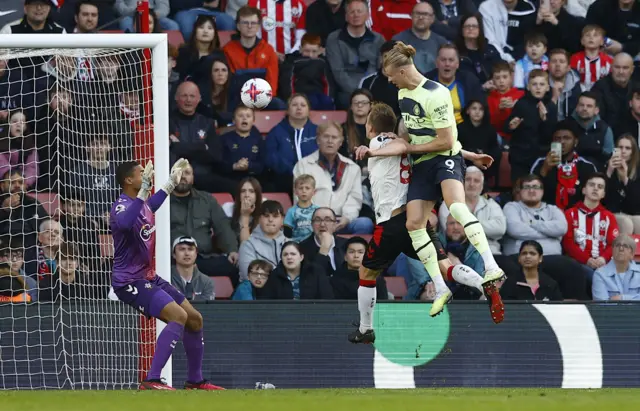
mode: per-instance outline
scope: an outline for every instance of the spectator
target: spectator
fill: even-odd
[[[540,157],[531,168],[531,173],[540,176],[544,184],[545,188],[543,199],[547,203],[555,205],[562,210],[572,207],[581,197],[582,186],[590,175],[597,171],[593,163],[580,156],[576,151],[578,140],[575,125],[566,120],[556,124],[552,141],[561,143],[561,154],[559,158],[556,152],[550,150],[545,157]]]
[[[214,57],[209,61],[210,67],[207,71],[209,75],[198,84],[202,99],[196,111],[208,118],[213,118],[216,122],[217,127],[225,127],[230,126],[233,122],[233,115],[231,106],[232,102],[230,91],[231,75],[228,64],[224,56],[219,57]]]
[[[346,240],[335,235],[336,220],[336,216],[333,210],[327,207],[321,207],[316,209],[312,217],[313,236],[309,237],[301,243],[302,253],[306,256],[307,262],[313,262],[322,268],[330,276],[334,274],[343,265],[345,258]]]
[[[311,3],[308,7],[306,15],[306,32],[311,35],[318,35],[321,39],[323,48],[328,37],[333,31],[340,30],[345,26],[346,19],[345,6],[345,1],[341,0],[318,0]]]
[[[368,3],[364,0],[347,0],[346,9],[346,26],[331,33],[328,37],[326,43],[326,53],[337,87],[335,98],[337,109],[346,109],[349,105],[349,98],[363,77],[376,71],[380,65],[380,59],[379,50],[385,39],[379,34],[368,29],[365,24],[369,18]]]
[[[586,18],[587,23],[599,25],[607,33],[607,40],[605,43],[605,52],[612,55],[618,54],[623,51],[634,56],[640,52],[640,16],[640,7],[634,0],[621,0],[617,1],[597,0],[589,6]]]
[[[266,138],[265,147],[266,153],[265,164],[270,168],[274,175],[273,179],[277,190],[281,192],[292,193],[292,176],[295,164],[300,160],[316,151],[318,147],[316,142],[317,126],[309,120],[310,105],[306,95],[295,93],[288,99],[288,109],[286,117],[269,132]]]
[[[368,145],[369,142],[366,136],[365,126],[369,112],[370,112],[373,98],[372,94],[368,90],[362,89],[356,89],[352,94],[350,100],[350,106],[347,112],[347,120],[343,127],[345,135],[345,143],[341,148],[340,152],[346,157],[350,158],[354,161],[362,168],[367,167],[367,159],[358,161],[355,158],[355,152],[358,147],[362,145]]]
[[[440,47],[448,42],[445,38],[431,30],[434,20],[434,10],[431,4],[427,2],[422,2],[414,5],[411,14],[412,23],[410,28],[393,36],[393,40],[402,42],[412,46],[416,49],[416,55],[412,58],[417,69],[422,73],[426,73],[432,70],[436,67],[436,56]]]
[[[542,269],[557,281],[564,298],[581,300],[586,298],[586,280],[588,275],[580,264],[566,256],[562,255],[561,239],[567,233],[567,221],[562,211],[558,208],[542,201],[544,186],[540,177],[529,175],[521,179],[521,200],[517,202],[511,202],[505,205],[504,212],[507,222],[507,229],[503,244],[503,255],[510,255],[517,254],[525,241],[534,240],[540,243],[544,250],[544,260]],[[503,265],[508,277],[518,273],[519,268],[509,269],[508,265]]]
[[[528,90],[524,97],[517,101],[505,125],[507,131],[513,133],[510,141],[509,156],[511,167],[511,179],[514,183],[517,178],[529,174],[532,166],[538,156],[546,152],[549,146],[552,136],[557,114],[557,108],[548,95],[549,87],[548,74],[542,70],[536,69],[530,73],[528,81]]]
[[[605,204],[609,210],[615,213],[621,234],[640,234],[640,180],[638,176],[640,161],[640,155],[637,140],[629,134],[622,134],[616,142],[616,149],[608,162],[606,173],[608,178]]]
[[[257,259],[250,263],[248,269],[248,281],[245,281],[239,284],[232,297],[232,300],[256,300],[260,294],[261,290],[266,284],[273,269],[272,265],[266,261]]]
[[[20,21],[7,24],[0,30],[0,34],[28,34],[32,33],[41,34],[53,34],[66,33],[65,29],[61,26],[53,21],[51,10],[52,7],[58,8],[58,0],[24,0],[24,16]]]
[[[501,151],[498,142],[498,135],[490,122],[487,108],[481,102],[470,100],[467,106],[463,116],[464,121],[458,125],[458,139],[466,150],[476,153],[482,153],[490,155],[497,160],[486,170],[487,180],[497,176],[499,169],[499,162],[501,155]]]
[[[126,32],[133,32],[134,21],[133,17],[136,11],[138,3],[136,0],[116,0],[115,5],[115,9],[119,16],[123,17],[120,21],[120,29]],[[160,27],[164,30],[180,30],[179,25],[174,21],[168,18],[170,11],[170,7],[169,0],[149,0],[149,6],[154,12],[158,18]]]
[[[86,212],[86,202],[81,190],[74,190],[66,189],[64,194],[61,198],[60,209],[61,213],[59,221],[63,229],[63,236],[69,243],[74,245],[79,250],[79,262],[81,270],[85,272],[92,273],[99,271],[101,267],[101,263],[100,240],[98,236],[100,229],[98,222],[94,219],[88,216]]]
[[[300,245],[292,241],[289,241],[282,245],[281,254],[281,260],[271,274],[269,279],[261,292],[262,298],[269,299],[281,299],[290,300],[311,299],[318,300],[334,298],[333,291],[328,277],[321,267],[305,260]]]
[[[362,206],[362,195],[361,170],[354,162],[338,153],[343,142],[342,127],[334,122],[328,122],[318,127],[317,140],[319,150],[299,161],[294,168],[294,177],[304,174],[311,174],[316,180],[316,193],[314,197],[314,203],[321,207],[329,207],[340,216],[334,231],[350,234],[371,234],[373,230],[373,223],[368,217],[358,217]]]
[[[3,239],[0,251],[0,263],[5,264],[9,264],[11,272],[24,283],[24,290],[30,297],[33,302],[38,301],[38,286],[36,280],[26,274],[24,264],[25,266],[24,255],[24,246],[20,238],[15,236],[9,236],[11,239]]]
[[[593,271],[605,265],[611,258],[613,241],[618,234],[618,226],[615,216],[600,203],[606,193],[606,182],[607,178],[604,173],[595,173],[586,179],[582,192],[584,196],[584,201],[578,203],[573,207],[565,211],[568,226],[568,230],[562,241],[565,254],[589,268],[586,272],[590,272],[592,277]]]
[[[383,68],[381,66],[378,71],[362,78],[359,88],[371,91],[374,101],[378,101],[389,105],[397,116],[400,116],[400,110],[398,102],[398,88],[392,83],[391,83],[383,72]],[[381,60],[383,59],[385,54],[392,49],[395,44],[395,41],[387,41],[381,46],[380,51]]]
[[[179,54],[178,50],[174,45],[168,44],[168,71],[169,93],[169,99],[168,101],[170,113],[176,109],[176,103],[175,98],[173,98],[176,94],[177,88],[180,82],[180,75],[175,69],[177,63],[177,59]]]
[[[547,38],[539,32],[534,31],[525,35],[525,47],[526,53],[524,57],[516,62],[514,73],[514,86],[521,89],[524,89],[527,83],[530,72],[535,69],[541,69],[547,72],[548,66],[548,58],[545,54],[547,50]]]
[[[483,190],[484,182],[484,176],[481,170],[475,166],[471,166],[466,169],[464,185],[466,204],[478,220],[486,234],[490,249],[493,255],[501,255],[500,242],[506,231],[506,218],[499,204],[489,197],[485,197],[481,195]],[[439,209],[438,218],[442,231],[446,231],[448,224],[447,218],[449,214],[446,204],[442,203]]]
[[[38,301],[43,302],[55,302],[60,298],[64,300],[73,299],[91,299],[95,300],[104,299],[108,293],[108,288],[106,284],[94,283],[87,274],[78,269],[78,251],[70,244],[64,243],[60,245],[59,255],[57,255],[58,262],[55,272],[40,279],[38,283],[39,291]]]
[[[38,279],[40,281],[46,277],[52,275],[56,272],[58,263],[57,259],[60,247],[64,243],[63,230],[61,224],[53,219],[45,217],[41,219],[37,232],[37,246],[28,245],[25,241],[25,270],[28,275]]]
[[[91,19],[95,21],[95,28],[86,32],[93,33],[97,27],[102,27],[106,30],[119,29],[119,25],[115,21],[117,17],[114,5],[116,0],[67,0],[61,1],[57,0],[60,5],[55,21],[65,28],[67,32],[74,33],[79,24],[77,20],[80,10],[87,11],[92,15]],[[90,5],[90,7],[84,5]]]
[[[564,8],[569,0],[550,0],[547,2],[542,2],[537,14],[536,23],[538,31],[545,35],[548,41],[548,48],[552,50],[555,49],[562,49],[566,50],[570,53],[574,53],[580,50],[580,33],[585,24],[584,19],[571,14]]]
[[[633,238],[627,235],[623,234],[613,240],[613,257],[610,262],[596,270],[593,279],[592,291],[594,300],[609,300],[613,301],[636,300],[640,300],[640,270],[637,265],[633,260],[636,248],[636,244]]]
[[[181,79],[188,79],[198,84],[211,77],[211,64],[214,59],[220,59],[223,55],[220,46],[219,34],[215,20],[212,16],[202,15],[197,18],[194,27],[194,31],[188,42],[179,49],[179,54],[176,63],[176,70],[179,74]]]
[[[620,53],[613,58],[613,63],[610,74],[602,78],[595,83],[593,87],[593,91],[599,94],[601,99],[600,112],[600,116],[607,124],[611,125],[623,123],[627,113],[628,104],[634,85],[632,78],[634,67],[633,58],[629,55],[625,53]]]
[[[506,121],[510,116],[517,101],[523,97],[525,93],[521,90],[513,86],[513,70],[509,64],[505,62],[498,62],[493,66],[491,84],[491,89],[488,94],[487,101],[490,114],[490,122],[502,139],[504,144],[508,144],[511,138],[511,134],[506,131]]]
[[[232,37],[231,41],[224,46],[223,50],[229,63],[229,67],[234,74],[234,81],[231,89],[232,95],[239,95],[242,86],[246,80],[256,77],[264,78],[271,85],[273,97],[278,95],[279,62],[278,57],[274,49],[266,40],[257,37],[258,30],[262,23],[262,16],[260,10],[244,5],[238,12],[236,20],[237,29],[239,34]],[[266,109],[277,110],[284,109],[285,103],[281,100],[275,97]]]
[[[81,0],[76,2],[74,19],[76,23],[72,33],[95,33],[98,26],[99,16],[99,9],[93,0]]]
[[[601,120],[599,113],[599,108],[598,95],[592,92],[583,92],[579,97],[577,106],[570,121],[574,122],[576,127],[575,130],[580,132],[577,137],[578,143],[576,150],[579,154],[593,163],[597,169],[602,170],[606,162],[613,152],[614,140],[613,133],[608,124]]]
[[[486,101],[486,96],[476,76],[464,70],[459,70],[459,65],[460,61],[458,52],[455,46],[451,44],[446,44],[441,46],[438,52],[436,63],[437,68],[426,74],[427,78],[441,83],[447,87],[450,91],[457,125],[462,122],[462,115],[463,109],[468,101],[474,100],[483,102],[483,105]]]
[[[220,137],[222,144],[222,156],[226,174],[230,179],[238,181],[250,175],[254,176],[260,180],[265,176],[262,175],[266,155],[263,138],[259,131],[254,127],[255,115],[253,109],[243,106],[237,106],[234,112],[234,119],[235,129],[226,133]]]
[[[284,61],[285,55],[293,52],[299,49],[301,39],[305,32],[306,8],[306,3],[301,0],[290,0],[286,3],[276,0],[248,0],[248,6],[257,8],[261,12],[263,24],[262,25],[261,38],[265,40],[273,47],[277,54],[280,62]]]
[[[157,15],[153,9],[150,9],[149,12],[148,33],[162,33],[161,27],[157,20],[159,20]],[[135,33],[143,33],[142,27],[139,26],[141,21],[141,13],[136,10],[133,16],[133,28]]]
[[[333,290],[334,298],[341,300],[357,300],[358,296],[359,280],[359,271],[362,266],[362,262],[368,245],[367,241],[361,237],[353,237],[347,240],[346,244],[345,263],[331,276],[330,281]],[[376,290],[377,300],[386,300],[389,298],[385,278],[380,274],[376,279]]]
[[[502,61],[500,54],[493,45],[487,42],[484,33],[483,20],[480,14],[476,13],[463,16],[461,22],[455,42],[457,48],[460,56],[460,68],[474,72],[485,90],[489,90],[493,88],[491,83],[492,67],[497,63]]]
[[[214,17],[218,30],[225,31],[235,30],[235,25],[234,18],[222,10],[220,6],[220,0],[190,0],[186,3],[192,3],[193,7],[188,4],[185,7],[185,0],[171,0],[171,8],[175,14],[174,19],[179,26],[184,38],[187,39],[191,37],[195,23],[198,17],[204,15]],[[174,2],[179,3],[179,10],[174,6]]]
[[[18,275],[12,271],[8,263],[0,263],[0,302],[5,303],[20,303],[31,302],[32,300],[26,289],[26,285],[23,279]]]
[[[0,138],[0,175],[4,175],[10,170],[17,167],[23,171],[24,185],[28,188],[34,187],[38,176],[38,155],[35,144],[35,139],[26,118],[25,114],[21,111],[13,111],[8,116],[8,127],[0,131],[2,135]]]
[[[605,76],[610,72],[613,59],[607,54],[601,50],[604,44],[605,32],[601,27],[593,25],[587,25],[582,29],[581,43],[584,50],[573,54],[570,61],[570,66],[579,73],[581,81],[581,86],[583,90],[590,90],[596,81]]]
[[[240,244],[248,240],[251,234],[258,224],[261,216],[261,205],[263,202],[261,184],[253,177],[248,177],[240,181],[235,191],[234,203],[228,203],[224,205],[225,214],[231,218],[231,224]]]
[[[623,134],[630,134],[637,139],[640,134],[640,86],[636,86],[632,89],[628,114],[621,124],[612,124],[615,136],[619,136]]]
[[[6,123],[8,118],[9,112],[15,110],[31,108],[34,106],[34,94],[32,88],[33,82],[26,81],[22,81],[21,73],[19,69],[7,69],[8,62],[4,59],[0,59],[0,122]]]
[[[578,98],[582,91],[580,82],[580,78],[577,72],[569,66],[570,55],[565,49],[552,49],[549,54],[549,79],[552,95],[552,100],[557,106],[557,113],[558,120],[563,120],[571,116],[577,106]]]
[[[281,204],[272,200],[265,200],[260,207],[260,211],[259,226],[255,227],[249,238],[241,244],[239,252],[240,257],[239,262],[240,280],[245,282],[248,278],[248,267],[251,261],[258,259],[262,259],[268,262],[274,267],[280,262],[283,245],[287,239],[282,232],[283,225],[284,211]]]
[[[184,158],[188,159],[193,168],[197,183],[196,188],[210,192],[232,192],[236,185],[235,181],[223,175],[224,165],[222,154],[222,143],[216,132],[213,120],[195,112],[201,99],[198,88],[194,83],[186,81],[180,85],[176,95],[177,109],[170,117],[169,125],[170,135],[170,150],[173,158]]]
[[[300,50],[287,55],[280,71],[279,88],[280,97],[287,100],[293,93],[306,95],[312,110],[334,110],[334,103],[331,97],[334,88],[332,75],[327,60],[322,56],[321,39],[316,35],[305,34],[302,38]]]
[[[198,254],[198,246],[196,241],[193,237],[185,236],[180,236],[175,239],[172,246],[175,263],[171,268],[171,284],[190,301],[206,301],[215,299],[215,285],[214,281],[199,270],[196,261]]]
[[[500,290],[501,298],[506,301],[513,300],[563,301],[563,297],[557,282],[540,270],[540,266],[543,261],[543,248],[536,240],[527,240],[521,243],[518,260],[521,270],[516,271],[513,275],[509,275]]]
[[[435,13],[435,22],[433,26],[433,31],[451,41],[454,41],[460,29],[461,23],[465,16],[474,15],[478,13],[476,3],[472,0],[464,0],[459,2],[456,0],[427,0]]]
[[[312,218],[313,214],[319,207],[312,202],[313,195],[315,194],[315,179],[310,175],[304,174],[297,177],[294,182],[294,194],[297,199],[297,203],[287,211],[284,222],[284,228],[285,236],[298,243],[300,243],[311,236],[313,234],[312,223]]]
[[[390,40],[397,34],[410,28],[412,23],[410,16],[413,9],[418,0],[396,0],[392,1],[378,0],[373,0],[369,2],[368,12],[371,18],[367,18],[367,25],[371,31],[381,34],[385,40]],[[350,2],[347,0],[347,13]]]
[[[528,0],[487,0],[480,5],[479,9],[484,21],[486,38],[499,52],[503,60],[511,63],[516,61],[524,56],[524,47],[523,40],[525,34],[530,32],[534,29],[536,22],[536,16],[537,8],[535,3]]]
[[[171,207],[171,235],[173,239],[180,237],[193,237],[198,245],[198,254],[196,262],[200,270],[210,276],[229,276],[236,285],[238,281],[236,266],[239,260],[238,251],[238,244],[231,227],[222,209],[213,196],[207,193],[194,189],[194,178],[193,169],[190,165],[183,172],[180,183],[176,187],[170,197]],[[214,244],[211,234],[212,230],[215,235],[216,244]],[[216,249],[220,249],[223,255],[216,253]]]

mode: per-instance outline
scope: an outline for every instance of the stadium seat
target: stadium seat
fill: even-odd
[[[184,37],[183,37],[182,33],[178,30],[167,30],[169,31],[164,31],[167,33],[168,37],[168,43],[178,48],[183,44],[185,43]]]
[[[311,121],[315,124],[321,124],[327,121],[335,121],[341,124],[345,123],[347,119],[347,111],[311,111],[310,116]]]
[[[217,201],[220,206],[228,202],[232,202],[234,201],[232,195],[228,193],[213,193],[212,195]]]
[[[31,192],[27,194],[27,195],[37,200],[43,207],[50,217],[57,219],[59,218],[60,204],[59,195],[55,193],[45,192]]]
[[[401,300],[405,296],[406,296],[408,291],[406,283],[404,277],[390,276],[392,277],[384,277],[387,287],[388,291],[393,294],[396,300]]]
[[[511,169],[509,159],[509,153],[505,151],[506,152],[502,152],[502,156],[500,164],[499,177],[498,182],[498,186],[502,188],[512,188],[511,175]]]
[[[353,237],[361,237],[367,241],[368,243],[371,239],[372,237],[372,235],[356,234],[338,234],[338,238],[339,237],[347,239]]]
[[[232,296],[234,291],[232,283],[229,277],[223,276],[213,276],[212,278],[214,282],[215,286],[215,299],[228,299]]]
[[[265,135],[286,116],[286,111],[255,111],[255,127],[264,135]]]
[[[639,257],[640,257],[640,235],[632,235],[636,244],[636,248],[635,253],[636,258]]]
[[[283,206],[285,213],[293,206],[290,196],[286,193],[263,193],[263,200],[270,200],[277,201]]]
[[[231,37],[235,32],[234,30],[230,30],[228,31],[219,31],[218,33],[220,42],[220,46],[221,48],[228,43],[231,39]]]
[[[99,241],[101,256],[104,258],[112,258],[114,254],[113,237],[109,234],[100,234],[99,237]]]

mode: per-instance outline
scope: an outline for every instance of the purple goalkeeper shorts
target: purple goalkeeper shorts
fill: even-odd
[[[122,287],[114,291],[118,298],[123,302],[133,307],[143,314],[149,317],[159,318],[162,309],[168,304],[174,301],[179,305],[186,299],[181,293],[168,282],[157,275],[153,280],[139,280]]]

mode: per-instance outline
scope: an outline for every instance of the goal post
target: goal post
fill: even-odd
[[[118,318],[113,318],[103,327],[98,318],[101,308],[109,315],[120,312],[127,312],[131,317],[134,310],[112,308],[118,303],[112,303],[105,299],[99,302],[89,301],[90,297],[82,297],[74,301],[94,304],[91,314],[75,313],[79,318],[72,320],[76,329],[63,322],[73,314],[74,303],[66,299],[54,299],[53,307],[46,307],[45,303],[15,304],[4,310],[11,310],[11,318],[2,315],[3,302],[0,302],[0,388],[132,388],[136,386],[131,377],[123,378],[121,370],[106,370],[111,365],[99,363],[100,349],[96,347],[87,348],[80,337],[92,333],[106,339],[89,342],[102,346],[113,358],[117,357],[120,330],[109,330],[108,327],[118,328]],[[0,60],[13,60],[37,57],[45,60],[57,56],[82,58],[86,56],[109,56],[110,52],[114,54],[147,49],[151,51],[151,80],[152,104],[143,101],[139,106],[152,107],[152,115],[145,113],[140,117],[146,120],[151,118],[151,125],[148,120],[133,132],[133,147],[128,148],[133,154],[133,158],[143,165],[149,160],[153,161],[155,168],[155,188],[161,187],[170,177],[169,126],[168,42],[166,34],[110,34],[76,34],[58,35],[36,34],[16,34],[0,35]],[[10,364],[12,354],[7,347],[8,339],[15,338],[19,333],[6,325],[11,324],[25,334],[25,341],[16,342],[14,349],[24,346],[29,350],[35,338],[29,324],[35,313],[46,314],[52,318],[53,330],[40,330],[52,333],[39,344],[55,344],[50,352],[40,347],[40,356],[51,355],[52,366],[58,374],[57,384],[48,382],[22,384],[24,374],[17,369],[30,369],[33,358],[15,359],[16,364]],[[170,282],[171,255],[170,250],[170,204],[168,200],[155,214],[155,231],[156,235],[155,262],[157,275]],[[66,124],[75,124],[87,129],[87,134],[97,133],[90,119],[78,118]],[[60,214],[58,202],[63,195],[61,191],[46,206],[52,210],[51,215]],[[75,350],[69,358],[61,354],[58,345],[68,341],[70,350]],[[170,359],[161,376],[171,385],[172,368]],[[145,341],[145,331],[140,326],[138,345],[154,345],[155,341]],[[151,359],[146,357],[144,367],[141,360],[137,366],[137,377],[141,376]],[[66,162],[73,160],[82,161],[83,151],[79,146],[76,150],[77,158],[60,158]],[[51,142],[51,151],[60,156],[61,142]],[[98,97],[90,94],[90,88],[84,88],[87,94],[82,96],[84,103]],[[141,349],[137,354],[132,350],[125,355],[149,356],[148,350]],[[164,323],[156,320],[155,327],[156,337],[163,329]],[[115,98],[123,95],[116,88],[106,91]],[[85,369],[89,366],[106,368],[93,374]],[[38,371],[45,375],[38,377],[38,381],[46,381],[47,371]],[[131,327],[135,322],[123,321],[123,327]],[[29,188],[38,197],[38,185]],[[68,328],[74,328],[67,335],[59,336]],[[64,167],[57,167],[57,173],[63,173]],[[76,130],[81,138],[84,130]],[[85,320],[92,323],[88,325],[80,324]],[[97,358],[92,363],[91,355]],[[22,63],[18,69],[25,69]],[[57,325],[58,318],[63,323]],[[146,75],[142,67],[142,76]],[[83,364],[82,358],[88,359]]]

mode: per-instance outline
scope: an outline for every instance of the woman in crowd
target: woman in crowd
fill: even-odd
[[[462,17],[455,43],[459,53],[460,59],[460,69],[466,69],[474,73],[482,84],[485,90],[489,90],[493,88],[491,77],[493,64],[501,60],[500,55],[493,45],[489,44],[485,37],[482,16],[478,13]]]
[[[287,116],[269,132],[266,138],[266,164],[275,175],[272,179],[275,185],[275,191],[290,193],[294,190],[292,186],[293,179],[291,178],[295,164],[304,157],[313,153],[318,149],[316,140],[317,126],[309,120],[310,104],[305,94],[295,93],[289,98]]]
[[[255,206],[262,203],[262,189],[260,184],[256,178],[252,177],[247,177],[240,181],[236,195],[233,203],[224,203],[223,208],[225,214],[231,217],[231,221],[232,227],[237,234],[240,243],[248,239],[254,228],[258,225],[260,213],[260,207]]]
[[[340,151],[341,154],[355,161],[354,153],[357,148],[362,145],[368,146],[369,142],[366,136],[365,126],[368,115],[371,109],[371,105],[373,97],[370,91],[365,89],[360,88],[355,90],[351,95],[350,102],[350,106],[347,113],[347,120],[343,127],[345,135],[344,143]],[[357,162],[361,168],[366,167],[367,159]]]
[[[208,117],[217,120],[217,127],[225,127],[233,122],[233,111],[230,106],[229,91],[230,80],[232,73],[230,72],[228,64],[224,56],[217,56],[211,59],[210,64],[209,76],[199,83],[199,87],[201,95],[201,102],[198,108],[199,113]]]
[[[618,138],[614,152],[608,163],[606,173],[609,178],[607,185],[607,192],[604,201],[608,210],[615,213],[619,228],[620,234],[640,234],[640,181],[638,177],[640,158],[637,140],[630,134],[623,134]]]
[[[197,83],[210,77],[209,70],[211,60],[216,57],[223,57],[224,55],[221,50],[220,45],[219,35],[214,18],[210,16],[200,15],[194,25],[194,30],[189,42],[180,48],[175,70],[179,73],[181,79],[189,79]]]
[[[505,300],[533,300],[556,301],[562,301],[563,299],[558,283],[539,269],[543,259],[543,250],[541,244],[534,240],[527,240],[522,242],[518,257],[518,262],[521,269],[508,276],[500,290],[501,297]]]
[[[267,283],[261,293],[262,298],[269,299],[286,299],[290,300],[311,299],[333,299],[334,297],[332,288],[328,276],[321,267],[315,264],[304,261],[304,256],[298,243],[292,241],[284,242],[281,252],[281,261],[272,272]]]
[[[38,177],[38,154],[36,148],[34,135],[31,131],[25,114],[22,111],[18,110],[10,113],[8,117],[8,126],[4,126],[0,131],[2,137],[0,137],[0,176],[4,176],[8,171],[14,168],[18,168],[22,170],[24,179],[25,188],[32,188],[35,184]]]

